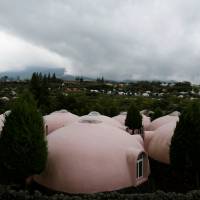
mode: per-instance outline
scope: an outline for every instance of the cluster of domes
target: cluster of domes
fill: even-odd
[[[38,183],[48,188],[58,191],[72,193],[92,193],[116,190],[132,186],[137,186],[147,180],[150,172],[149,167],[148,156],[158,161],[169,164],[169,153],[171,141],[176,125],[179,120],[180,112],[174,112],[168,115],[159,118],[151,122],[150,118],[141,112],[144,131],[144,139],[139,135],[131,135],[126,131],[125,122],[127,112],[120,113],[118,116],[111,118],[94,111],[86,115],[80,117],[71,113],[66,110],[59,110],[43,117],[48,145],[48,160],[46,168],[40,175],[35,175],[34,180]],[[0,133],[5,121],[5,117],[10,111],[0,115]]]
[[[48,161],[47,166],[43,173],[34,177],[35,181],[46,187],[54,190],[72,193],[92,193],[97,192],[110,191],[132,186],[136,186],[144,182],[148,179],[149,171],[149,167],[148,158],[144,148],[144,141],[140,135],[131,135],[125,131],[125,126],[116,120],[96,112],[92,112],[87,115],[81,117],[75,116],[67,112],[55,112],[45,117],[44,116],[46,125],[52,127],[47,129],[49,130],[47,137],[48,143]],[[142,154],[142,163],[140,165],[136,163]],[[58,122],[63,116],[62,123]]]

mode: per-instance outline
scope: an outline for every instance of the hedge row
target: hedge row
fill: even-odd
[[[37,191],[31,192],[24,190],[17,191],[12,189],[8,187],[1,187],[0,190],[0,200],[84,200],[82,199],[93,200],[108,199],[112,200],[116,199],[135,200],[199,200],[200,198],[200,190],[192,191],[186,194],[170,193],[165,193],[161,191],[158,191],[154,193],[138,194],[121,194],[117,192],[97,193],[98,194],[84,195],[75,195],[59,194],[55,194],[51,196],[43,195],[41,192]]]

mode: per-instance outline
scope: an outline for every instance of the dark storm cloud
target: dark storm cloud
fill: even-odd
[[[190,80],[194,82],[199,82],[200,44],[200,17],[199,10],[200,2],[197,0],[170,0],[166,1],[158,0],[56,0],[18,0],[14,1],[10,0],[0,0],[0,29],[23,39],[35,46],[39,48],[43,48],[54,54],[58,55],[65,60],[63,67],[70,68],[73,73],[86,75],[97,76],[103,75],[107,78],[118,79],[162,79]]]

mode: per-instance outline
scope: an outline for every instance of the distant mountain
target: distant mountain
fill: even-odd
[[[21,80],[26,79],[30,79],[33,73],[36,72],[44,74],[48,74],[47,75],[50,73],[51,74],[55,73],[57,77],[62,77],[64,75],[65,69],[59,68],[49,68],[33,67],[28,67],[27,69],[19,71],[12,71],[4,72],[0,73],[0,77],[4,76],[8,76],[10,78],[17,79],[19,76]]]
[[[63,68],[45,68],[37,67],[39,66],[33,67],[32,66],[25,69],[26,70],[16,71],[12,71],[4,72],[0,73],[0,78],[6,76],[10,79],[15,80],[19,79],[20,78],[22,80],[26,79],[30,79],[33,73],[36,72],[48,75],[49,73],[51,74],[55,73],[58,78],[65,80],[75,80],[77,76],[65,74],[65,69]],[[95,80],[95,79],[83,76],[82,76],[84,80],[89,80],[87,81]]]

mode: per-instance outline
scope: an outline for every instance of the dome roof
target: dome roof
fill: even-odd
[[[171,115],[173,116],[169,115],[165,115],[167,116],[163,116],[161,117],[156,119],[150,123],[148,130],[151,131],[155,130],[163,125],[164,125],[171,122],[177,122],[179,121],[179,117],[177,116]]]
[[[102,115],[98,112],[94,111],[91,112],[87,115],[92,116],[98,116]]]
[[[78,120],[79,118],[78,116],[71,113],[66,110],[59,110],[61,111],[56,111],[50,114],[43,117],[44,118],[45,126],[48,126],[48,129],[47,134],[48,134],[54,131],[55,130],[67,125],[68,125]]]
[[[147,115],[142,114],[142,122],[144,129],[144,130],[148,130],[151,123],[151,118],[146,116]]]
[[[102,123],[102,120],[99,119],[90,115],[84,115],[86,116],[82,116],[79,120],[80,123],[90,123],[94,124],[98,123]]]
[[[123,112],[122,114],[120,113],[121,114],[114,117],[112,118],[114,119],[120,123],[120,124],[125,125],[125,121],[127,113],[128,112]],[[148,117],[143,114],[142,115],[142,122],[144,129],[144,130],[148,130],[149,124],[150,126],[151,121],[150,117]]]
[[[87,120],[91,122],[92,124],[92,120],[95,124],[95,122],[99,123],[101,122],[109,125],[112,126],[119,128],[123,130],[125,130],[125,126],[120,123],[112,118],[104,115],[102,115],[99,113],[94,111],[92,112],[87,115],[82,116],[79,121],[87,121]]]
[[[169,152],[170,151],[171,139],[174,133],[174,131],[176,127],[176,121],[172,121],[160,127],[153,131],[145,132],[145,148],[148,153],[149,156],[154,159],[161,162],[168,164],[170,163]]]
[[[89,123],[75,122],[75,123],[57,130],[47,136],[49,153],[47,166],[45,171],[40,175],[34,177],[35,181],[42,185],[54,190],[71,193],[91,193],[115,190],[131,186],[135,186],[147,180],[149,172],[149,167],[147,157],[145,160],[145,166],[144,177],[140,179],[136,179],[136,162],[139,155],[144,152],[143,141],[139,135],[130,135],[124,131],[112,126],[108,125],[104,122],[100,123]]]
[[[171,113],[170,112],[169,116],[178,116],[179,117],[181,113],[179,111],[175,111]]]

